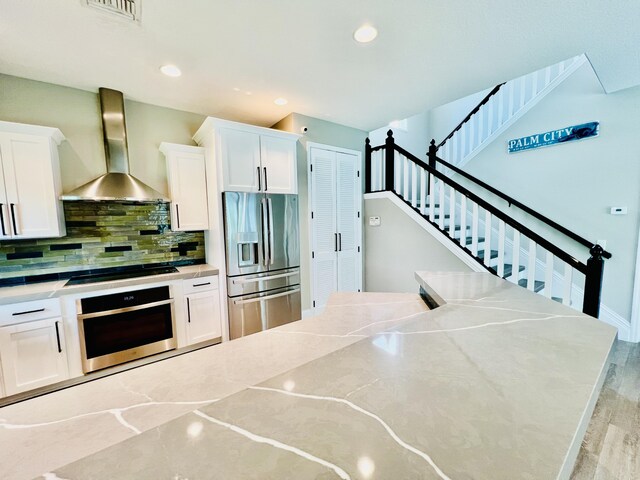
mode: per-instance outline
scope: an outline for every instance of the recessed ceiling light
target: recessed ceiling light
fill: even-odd
[[[176,66],[174,65],[168,64],[161,67],[160,66],[160,71],[165,75],[172,77],[178,77],[182,75],[182,73],[180,69]]]
[[[284,98],[280,97],[276,99],[275,98],[274,103],[277,105],[282,106],[287,104],[289,102]]]
[[[246,91],[245,94],[249,96],[253,94],[252,93],[251,91]]]
[[[370,42],[376,38],[378,33],[377,29],[370,25],[363,25],[356,30],[353,35],[355,40],[360,43],[366,43]]]
[[[236,87],[234,87],[233,90],[237,92],[241,91],[240,90],[240,88]]]

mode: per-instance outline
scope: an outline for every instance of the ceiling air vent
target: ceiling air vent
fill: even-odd
[[[141,0],[86,0],[87,5],[118,16],[120,17],[139,22],[141,13]]]

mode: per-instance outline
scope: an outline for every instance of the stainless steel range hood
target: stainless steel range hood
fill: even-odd
[[[61,200],[72,201],[82,200],[101,201],[165,202],[170,201],[167,197],[130,175],[129,168],[128,149],[123,96],[122,92],[100,87],[99,92],[107,169],[107,173],[61,196]]]

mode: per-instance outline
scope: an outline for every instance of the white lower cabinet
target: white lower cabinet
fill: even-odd
[[[0,328],[0,358],[5,395],[12,395],[67,379],[68,372],[62,317],[56,317],[47,319],[26,322]]]
[[[186,337],[187,345],[192,345],[201,342],[222,337],[222,330],[220,308],[220,304],[217,275],[210,277],[203,277],[184,281],[186,321]]]

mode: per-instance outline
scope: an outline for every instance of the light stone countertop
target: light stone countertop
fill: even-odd
[[[305,319],[252,335],[164,360],[5,407],[0,409],[0,479],[5,480],[21,480],[33,478],[128,439],[145,435],[147,431],[207,404],[218,400],[358,341],[373,334],[421,315],[428,310],[417,294],[360,293],[356,294],[334,294],[321,316]],[[158,479],[173,477],[162,474]]]
[[[217,275],[219,270],[215,267],[207,264],[176,267],[178,272],[152,276],[140,277],[103,282],[65,286],[67,280],[63,280],[6,287],[0,287],[0,305],[4,305],[22,302],[62,297],[61,296],[116,288],[183,279],[190,279],[210,275]]]
[[[417,273],[419,283],[438,298],[439,307],[426,313],[415,299],[391,294],[342,294],[334,297],[324,316],[297,322],[221,345],[228,350],[207,349],[151,365],[162,381],[137,369],[110,378],[117,391],[69,392],[65,397],[78,405],[71,407],[58,397],[36,399],[0,410],[0,447],[0,453],[0,463],[11,466],[8,478],[29,478],[26,474],[49,472],[44,478],[83,479],[337,478],[428,479],[567,479],[604,378],[604,370],[616,335],[615,328],[489,274]],[[123,430],[131,438],[65,466],[59,466],[100,437],[110,437],[113,444]],[[159,425],[158,412],[181,401],[183,415]],[[208,350],[217,358],[206,370],[199,363],[210,362]],[[27,458],[41,469],[23,470]],[[173,399],[165,404],[157,400],[164,397]]]

